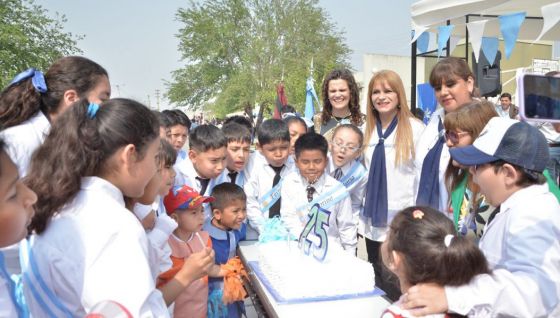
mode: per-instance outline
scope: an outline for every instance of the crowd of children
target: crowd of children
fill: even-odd
[[[429,78],[441,107],[426,126],[413,116],[407,103],[403,84],[397,72],[386,70],[375,73],[368,84],[367,114],[359,113],[357,84],[347,70],[334,70],[323,82],[324,112],[316,116],[314,130],[296,114],[264,121],[256,130],[244,116],[228,119],[221,128],[203,123],[191,129],[191,120],[180,110],[153,111],[131,99],[111,98],[108,74],[102,67],[85,58],[67,57],[55,62],[45,75],[33,68],[19,75],[0,95],[0,247],[11,247],[0,254],[0,317],[83,317],[104,301],[112,300],[135,317],[242,317],[245,313],[243,279],[245,271],[236,254],[239,241],[259,239],[270,219],[281,218],[292,238],[300,238],[311,217],[310,208],[317,204],[327,213],[322,225],[329,240],[355,256],[359,237],[363,239],[378,285],[394,303],[382,317],[406,317],[413,315],[456,316],[507,316],[528,317],[560,314],[560,204],[551,192],[557,185],[546,184],[545,169],[549,154],[545,138],[534,126],[497,116],[493,107],[477,98],[473,74],[463,60],[447,57],[436,64]],[[19,251],[20,280],[12,280],[14,251]]]

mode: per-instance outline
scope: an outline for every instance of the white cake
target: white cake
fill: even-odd
[[[372,294],[375,288],[374,272],[371,264],[358,258],[335,245],[329,247],[327,256],[323,262],[318,261],[314,257],[306,255],[299,249],[297,242],[276,241],[259,245],[259,268],[266,281],[271,292],[275,295],[277,302],[296,300],[296,301],[332,299]]]

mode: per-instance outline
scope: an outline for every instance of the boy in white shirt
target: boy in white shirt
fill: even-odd
[[[226,153],[227,141],[222,131],[214,125],[199,125],[190,134],[189,143],[188,160],[185,160],[175,165],[177,174],[175,178],[175,185],[187,185],[203,195],[209,196],[212,192],[213,187],[217,184],[217,178],[223,171],[226,165]],[[204,203],[206,219],[210,219],[211,211],[209,205]]]
[[[450,149],[452,159],[465,166],[470,166],[470,172],[489,204],[498,207],[488,220],[479,243],[493,273],[478,275],[467,285],[457,287],[439,286],[434,284],[420,285],[410,288],[405,299],[405,309],[416,308],[410,312],[416,316],[448,311],[472,317],[557,317],[560,313],[560,207],[555,197],[549,190],[543,174],[549,155],[546,139],[536,128],[526,123],[506,118],[495,117],[491,119],[471,146]]]
[[[164,110],[161,114],[166,125],[165,134],[167,141],[173,146],[177,152],[177,158],[176,165],[180,165],[183,160],[187,159],[187,152],[183,148],[189,137],[189,131],[192,123],[185,113],[178,109],[172,110]],[[161,123],[160,121],[160,137],[161,135]]]
[[[227,182],[237,184],[242,188],[249,178],[249,174],[246,168],[250,156],[251,132],[244,126],[235,122],[231,122],[224,125],[221,129],[227,141],[226,156],[226,167],[218,178],[216,184]]]
[[[282,187],[284,177],[293,169],[293,165],[288,162],[290,143],[290,137],[287,124],[278,119],[270,119],[263,122],[259,128],[257,135],[258,141],[257,148],[262,158],[255,158],[254,163],[252,166],[250,181],[245,185],[245,192],[247,196],[247,218],[249,222],[249,226],[247,230],[247,240],[256,239],[263,229],[266,219],[276,216],[281,214],[281,207],[287,200],[283,200],[280,196],[280,191]]]
[[[307,234],[302,232],[311,218],[309,214],[311,207],[318,203],[321,208],[330,212],[328,216],[326,234],[348,251],[355,254],[357,243],[357,220],[353,218],[350,196],[345,186],[325,172],[328,161],[327,157],[328,147],[328,142],[322,135],[311,132],[301,136],[295,143],[295,160],[297,169],[285,177],[281,191],[281,196],[286,199],[281,209],[281,216],[291,234],[302,239],[308,239]],[[318,224],[314,231],[324,229],[324,224]]]
[[[367,170],[358,159],[361,153],[363,142],[363,132],[353,124],[342,124],[335,128],[332,141],[330,144],[330,154],[327,168],[327,172],[334,178],[345,186],[349,193],[352,205],[353,215],[354,221],[358,224],[360,212],[363,208],[363,203],[368,177]]]

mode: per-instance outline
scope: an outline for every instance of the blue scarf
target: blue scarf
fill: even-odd
[[[397,126],[398,120],[396,115],[383,135],[380,118],[378,118],[376,123],[377,133],[379,139],[378,143],[375,147],[372,157],[369,169],[369,173],[364,210],[364,215],[371,218],[373,227],[387,227],[388,204],[386,162],[384,140],[388,138]]]
[[[439,197],[440,193],[439,184],[439,169],[442,150],[445,143],[445,139],[441,133],[443,129],[443,125],[440,118],[438,118],[438,131],[440,134],[436,143],[433,147],[427,154],[423,161],[418,193],[416,201],[417,205],[429,206],[439,211]]]

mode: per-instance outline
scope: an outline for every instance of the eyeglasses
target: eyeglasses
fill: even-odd
[[[445,132],[445,139],[450,141],[452,144],[456,144],[459,143],[461,136],[471,134],[468,132],[458,132],[447,130]]]
[[[351,153],[353,153],[360,149],[361,148],[357,146],[353,146],[346,144],[346,145],[341,142],[342,141],[333,140],[333,145],[340,150],[344,150],[346,149]]]

